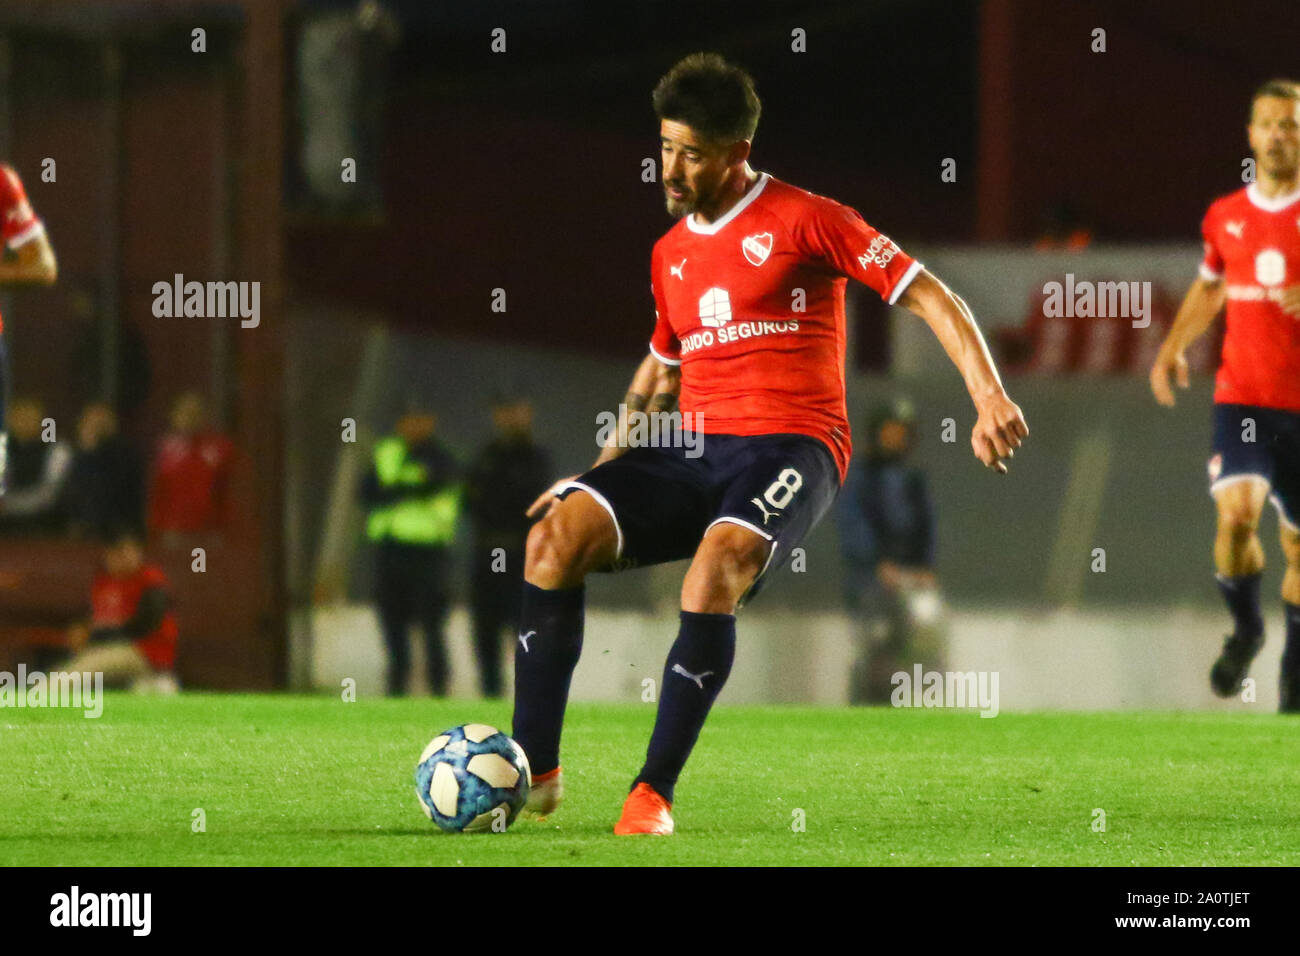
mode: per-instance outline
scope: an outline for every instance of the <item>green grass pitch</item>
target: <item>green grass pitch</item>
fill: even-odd
[[[520,819],[504,834],[444,835],[425,819],[414,796],[413,765],[429,739],[450,725],[477,720],[508,728],[508,703],[475,701],[377,700],[354,702],[311,696],[191,694],[169,699],[109,694],[99,720],[68,710],[0,709],[0,863],[19,865],[1215,865],[1300,865],[1300,741],[1295,720],[1265,713],[1005,713],[988,720],[971,711],[721,706],[714,711],[678,787],[673,838],[617,838],[610,830],[645,749],[654,705],[572,704],[563,748],[569,799],[545,824]],[[196,808],[205,815],[206,832],[193,832]],[[1105,812],[1105,832],[1095,831],[1096,809]]]

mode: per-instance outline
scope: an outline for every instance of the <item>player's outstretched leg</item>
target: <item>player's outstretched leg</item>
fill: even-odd
[[[519,631],[515,648],[515,702],[512,735],[527,755],[534,778],[524,813],[538,819],[556,810],[564,794],[559,761],[559,742],[572,673],[580,657],[583,635],[585,574],[614,560],[617,549],[617,531],[609,514],[586,492],[578,489],[559,502],[530,531],[527,542]]]
[[[1282,547],[1287,564],[1282,591],[1286,618],[1285,629],[1285,646],[1282,658],[1280,680],[1280,711],[1284,713],[1300,713],[1300,528],[1292,528],[1284,524],[1281,531]]]
[[[633,785],[614,833],[621,835],[649,834],[669,835],[675,826],[670,813],[675,784],[695,743],[711,707],[730,673],[735,651],[735,610],[738,602],[763,567],[768,557],[769,543],[754,532],[737,524],[716,524],[704,537],[683,584],[681,620],[678,636],[669,653],[662,677],[656,720],[644,764]]]
[[[1224,647],[1211,672],[1211,687],[1220,697],[1229,697],[1239,692],[1250,665],[1262,646],[1264,638],[1259,592],[1265,557],[1257,533],[1258,524],[1269,486],[1263,479],[1244,476],[1238,480],[1220,486],[1215,492],[1217,519],[1215,558],[1219,587],[1234,621],[1234,630],[1225,640]]]

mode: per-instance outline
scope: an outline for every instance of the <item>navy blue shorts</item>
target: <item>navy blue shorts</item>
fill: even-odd
[[[1270,487],[1269,498],[1278,512],[1280,520],[1292,530],[1300,531],[1300,413],[1270,408],[1236,404],[1215,404],[1214,409],[1213,455],[1208,466],[1211,493],[1235,481],[1263,479]]]
[[[615,563],[599,570],[615,571],[691,558],[709,528],[720,522],[731,522],[750,528],[772,543],[766,563],[740,603],[755,597],[770,573],[788,561],[792,550],[831,507],[840,485],[838,471],[829,449],[820,440],[800,434],[745,436],[687,433],[683,445],[699,441],[697,458],[688,447],[636,447],[560,486],[556,495],[562,498],[575,489],[587,490],[612,516],[619,537]]]

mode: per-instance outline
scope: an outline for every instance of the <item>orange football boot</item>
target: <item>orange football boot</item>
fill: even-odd
[[[647,783],[642,782],[637,784],[625,800],[621,816],[614,828],[615,835],[671,835],[674,831],[674,823],[670,813],[671,805]]]

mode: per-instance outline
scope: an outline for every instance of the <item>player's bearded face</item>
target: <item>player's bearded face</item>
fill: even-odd
[[[685,174],[671,181],[665,180],[665,202],[669,214],[677,218],[712,207],[716,202],[725,172],[725,167],[715,177],[707,175],[704,170],[697,171],[695,175]]]
[[[664,193],[667,210],[676,219],[694,212],[710,209],[717,201],[727,174],[727,150],[701,144],[686,125],[665,120],[661,126],[661,145]]]
[[[1300,169],[1300,101],[1277,97],[1262,97],[1255,102],[1248,132],[1251,146],[1261,170],[1271,176],[1284,179],[1294,177]]]

